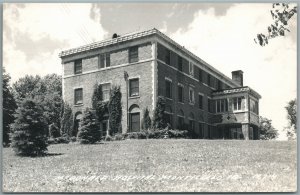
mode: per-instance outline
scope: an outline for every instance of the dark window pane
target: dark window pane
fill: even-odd
[[[199,69],[199,82],[203,82],[203,75],[201,74],[203,74],[201,69]]]
[[[76,104],[80,104],[84,102],[82,101],[83,99],[83,92],[82,88],[79,89],[75,89],[75,94],[73,95],[75,95],[74,99],[74,103]]]
[[[130,116],[130,122],[131,130],[132,132],[136,132],[140,130],[140,113],[134,113],[130,114],[131,118]]]
[[[178,86],[178,100],[179,102],[183,102],[184,97],[183,94],[183,87],[182,86]]]
[[[166,49],[165,63],[169,65],[170,65],[170,50]]]
[[[110,67],[110,53],[106,53],[106,67]]]
[[[199,95],[199,108],[202,109],[203,109],[203,96],[201,95]]]
[[[139,94],[139,79],[133,79],[131,80],[130,81],[130,85],[129,83],[130,87],[130,97],[134,96],[138,96]]]
[[[207,74],[207,85],[210,86],[211,86],[211,75],[209,74]]]
[[[138,62],[138,47],[132,47],[130,48],[129,49],[129,63]]]
[[[104,68],[105,66],[105,55],[104,54],[100,54],[100,68]]]
[[[172,98],[172,83],[170,81],[166,80],[166,97],[168,98]]]
[[[181,56],[178,56],[178,69],[179,71],[183,71],[183,61]]]
[[[80,59],[81,60],[76,60],[74,63],[74,72],[75,74],[79,74],[82,73],[82,60]]]

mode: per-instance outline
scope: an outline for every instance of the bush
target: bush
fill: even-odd
[[[100,140],[101,133],[99,124],[94,113],[88,108],[87,108],[84,113],[83,118],[82,116],[81,126],[79,129],[78,137],[78,141],[82,144],[92,144]]]
[[[188,131],[186,130],[169,130],[168,133],[169,137],[172,138],[187,138],[188,136]]]
[[[156,107],[154,112],[153,123],[153,127],[157,129],[162,129],[166,127],[167,125],[164,115],[165,110],[166,102],[165,98],[161,96],[158,96]]]
[[[122,94],[121,96],[120,86],[114,86],[111,91],[110,96],[110,98],[108,107],[109,113],[109,130],[112,136],[113,135],[116,133],[118,133],[122,132],[122,127],[121,123],[122,117],[122,107],[121,102]]]
[[[47,133],[48,129],[43,114],[43,110],[39,102],[32,99],[24,99],[20,104],[17,110],[15,115],[16,119],[12,125],[12,146],[14,150],[17,155],[28,156],[34,156],[43,155],[47,150]]]
[[[74,136],[73,135],[70,139],[71,142],[76,142],[76,137]]]
[[[151,123],[152,123],[151,119],[149,115],[149,111],[147,107],[144,111],[143,119],[142,124],[142,128],[145,130],[147,130],[151,128]]]
[[[113,138],[113,140],[117,141],[124,140],[125,139],[125,135],[123,134],[115,134]]]
[[[57,140],[53,138],[49,138],[48,140],[48,144],[57,144]]]
[[[62,136],[60,135],[60,131],[58,127],[54,124],[51,124],[49,127],[49,133],[50,137],[55,138]]]
[[[73,127],[73,116],[71,107],[65,102],[62,105],[61,121],[61,125],[60,134],[63,135],[67,135],[71,136],[73,134],[74,136]]]
[[[54,139],[59,145],[61,143],[68,144],[70,141],[68,137],[59,137]]]

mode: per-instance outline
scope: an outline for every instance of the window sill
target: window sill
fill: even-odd
[[[189,106],[190,105],[194,106],[196,104],[192,102],[189,102]]]
[[[184,105],[184,102],[177,101],[179,102],[177,103]]]
[[[199,108],[200,111],[204,111],[204,109],[203,108]]]
[[[135,99],[140,98],[140,96],[130,96],[129,99]]]
[[[174,99],[166,97],[166,100],[174,101],[172,100]]]

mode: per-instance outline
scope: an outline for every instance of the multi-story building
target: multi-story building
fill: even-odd
[[[173,129],[186,129],[194,132],[198,138],[225,139],[259,139],[259,133],[258,127],[259,121],[259,100],[261,96],[251,88],[243,85],[243,74],[241,70],[233,71],[231,79],[156,29],[119,36],[114,35],[112,39],[107,40],[60,52],[63,70],[63,99],[70,104],[73,110],[75,123],[75,133],[78,126],[78,122],[85,108],[93,105],[91,99],[95,85],[101,85],[103,102],[109,100],[110,89],[114,85],[120,86],[122,95],[122,133],[140,131],[143,111],[148,108],[152,117],[155,108],[158,96],[164,96],[166,100],[165,118]],[[107,122],[102,120],[101,130],[107,129]],[[128,79],[124,79],[124,74],[128,75]]]

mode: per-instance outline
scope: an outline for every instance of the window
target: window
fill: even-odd
[[[195,125],[194,118],[194,114],[192,113],[190,113],[189,118],[189,130],[193,132],[194,130],[195,132]]]
[[[83,102],[83,89],[81,88],[77,88],[79,89],[75,89],[74,97],[74,101],[75,105],[78,104],[82,104]]]
[[[199,78],[199,82],[203,82],[203,72],[200,68],[199,70],[199,74],[198,72],[199,76],[198,74]]]
[[[133,47],[129,48],[129,63],[139,62],[138,61],[138,47],[136,46],[137,47]]]
[[[208,99],[208,112],[213,113],[214,113],[214,112],[213,99],[212,101],[209,97]]]
[[[194,66],[190,61],[189,66],[189,74],[193,76],[194,74]]]
[[[182,110],[179,110],[178,115],[178,121],[177,119],[178,123],[178,127],[176,127],[180,130],[184,130],[185,129],[184,120],[184,114]]]
[[[178,56],[178,69],[179,71],[183,71],[183,60],[181,56]]]
[[[240,97],[235,97],[237,98],[233,98],[233,110],[241,110],[241,106],[242,98]]]
[[[250,99],[250,111],[254,112],[254,113],[258,114],[258,102],[252,99]]]
[[[211,76],[208,72],[207,74],[207,85],[210,86],[211,86]]]
[[[189,102],[193,104],[195,103],[194,91],[193,88],[190,87],[189,90]]]
[[[82,73],[82,59],[78,59],[80,60],[76,60],[74,63],[74,74],[78,74]]]
[[[217,79],[217,90],[221,90],[222,88],[222,82],[221,81]]]
[[[203,109],[203,95],[200,95],[199,93],[199,108],[202,109]]]
[[[110,96],[110,83],[106,84],[102,84],[101,87],[102,92],[101,90],[102,96],[101,94],[102,100],[103,101],[108,101]]]
[[[202,139],[204,138],[204,123],[199,123],[199,138]]]
[[[135,132],[140,131],[140,113],[130,113],[130,128],[131,132]]]
[[[130,93],[130,97],[139,96],[139,79],[131,79],[129,82],[130,91],[129,95]]]
[[[110,66],[110,53],[106,53],[104,54],[100,54],[99,59],[100,57],[99,62],[99,68],[111,67]]]
[[[220,100],[216,100],[216,110],[217,114],[219,112],[227,112],[228,110],[228,103],[227,99],[218,99]]]
[[[172,99],[172,82],[168,80],[165,80],[166,86],[166,97]]]
[[[166,64],[170,65],[170,50],[166,49],[165,62]]]
[[[178,101],[182,103],[184,102],[184,91],[182,90],[184,90],[182,85],[178,85]]]

